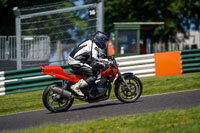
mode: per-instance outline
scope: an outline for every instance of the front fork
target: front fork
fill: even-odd
[[[130,87],[127,83],[123,76],[121,76],[122,79],[126,86],[129,92],[130,91],[131,93],[131,88]]]
[[[120,76],[122,80],[125,84],[129,92],[131,92],[131,88],[130,87],[127,83],[124,77],[126,76],[123,76],[119,70],[118,66],[117,69],[119,78]]]
[[[122,80],[125,84],[129,92],[131,92],[131,88],[130,87],[127,83],[124,77],[124,76],[121,75],[121,72],[120,75],[120,76]]]
[[[116,67],[118,72],[118,76],[121,77],[122,80],[125,84],[129,92],[130,91],[131,93],[131,88],[130,87],[127,83],[124,77],[119,70],[118,65],[115,59],[113,61],[115,65],[116,63]]]

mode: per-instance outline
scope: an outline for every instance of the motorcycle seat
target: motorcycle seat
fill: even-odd
[[[71,71],[64,70],[65,73],[69,75],[77,75],[78,73],[74,71],[71,70]]]

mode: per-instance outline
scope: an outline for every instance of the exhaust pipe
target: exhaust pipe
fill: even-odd
[[[52,88],[52,91],[56,93],[65,97],[70,98],[72,97],[72,93],[69,91],[63,89],[55,86],[55,87]]]

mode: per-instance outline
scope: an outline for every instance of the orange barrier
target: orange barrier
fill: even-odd
[[[172,52],[167,52],[159,53],[155,53],[155,67],[156,77],[162,76],[179,75],[182,73],[181,70],[181,55],[180,51],[176,51]]]

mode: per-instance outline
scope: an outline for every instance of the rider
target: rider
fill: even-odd
[[[76,72],[77,72],[83,75],[87,76],[87,78],[81,80],[75,84],[71,86],[71,90],[72,90],[76,93],[81,96],[84,96],[80,89],[81,88],[89,86],[91,86],[97,78],[97,71],[98,71],[100,67],[105,67],[105,65],[101,62],[98,60],[99,56],[99,48],[103,49],[107,47],[107,43],[109,39],[108,35],[106,33],[99,31],[97,31],[94,36],[92,40],[86,40],[77,46],[70,54],[68,59],[68,63],[71,68],[72,69]]]

